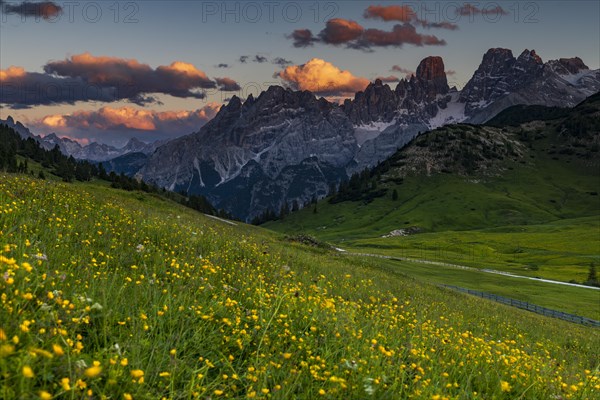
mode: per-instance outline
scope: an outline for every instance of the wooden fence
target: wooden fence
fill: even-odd
[[[583,325],[595,327],[600,327],[600,321],[563,312],[550,309],[526,302],[489,293],[482,292],[450,285],[440,285],[440,286],[472,295],[487,299],[507,305],[530,311],[536,313],[550,317],[556,318]]]

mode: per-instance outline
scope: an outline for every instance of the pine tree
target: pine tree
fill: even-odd
[[[590,264],[588,277],[586,283],[588,285],[596,286],[600,285],[600,283],[598,280],[596,268],[595,264],[592,262]]]

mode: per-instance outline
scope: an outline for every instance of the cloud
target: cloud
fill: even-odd
[[[272,64],[278,65],[283,68],[289,65],[293,64],[293,62],[284,58],[280,57],[278,57],[272,60]]]
[[[391,71],[394,71],[407,74],[415,74],[415,71],[410,70],[402,67],[398,65],[394,65],[393,67],[392,65]]]
[[[305,47],[313,43],[318,42],[336,46],[344,44],[348,48],[360,49],[368,51],[373,47],[401,47],[405,44],[411,44],[417,46],[446,45],[446,41],[435,36],[418,33],[414,25],[407,23],[394,25],[391,31],[387,31],[378,29],[366,29],[354,21],[338,18],[327,21],[326,26],[315,38],[310,30],[298,30],[288,37],[294,39],[294,47]],[[299,36],[297,32],[303,32]]]
[[[72,104],[77,101],[101,101],[108,102],[122,100],[127,100],[140,105],[158,102],[148,94],[156,93],[165,94],[181,98],[192,98],[201,99],[205,97],[203,89],[216,88],[216,83],[207,77],[205,73],[197,69],[194,65],[180,61],[176,61],[167,66],[160,66],[155,69],[134,59],[125,59],[113,57],[96,57],[88,53],[84,53],[59,61],[48,62],[44,67],[45,74],[26,72],[21,68],[14,66],[0,72],[2,79],[0,83],[0,103],[28,106],[48,104],[67,103]]]
[[[388,47],[388,46],[399,47],[405,44],[410,44],[421,47],[427,45],[446,45],[446,41],[433,35],[424,35],[417,32],[415,27],[407,22],[401,25],[395,25],[391,31],[385,31],[377,29],[368,29],[364,32],[363,37],[357,44],[357,48],[377,46]]]
[[[370,83],[368,79],[355,76],[348,71],[344,71],[332,64],[322,59],[314,58],[305,64],[296,66],[289,66],[279,73],[278,76],[280,78],[293,88],[297,90],[308,90],[318,95],[331,96],[337,96],[352,95],[358,91],[363,90]]]
[[[460,29],[457,24],[445,21],[433,22],[418,18],[417,14],[411,5],[393,5],[391,6],[369,6],[365,11],[363,15],[365,19],[379,19],[386,22],[393,21],[418,24],[425,28],[432,28],[454,30]]]
[[[268,61],[269,60],[265,57],[258,54],[256,54],[256,55],[252,57],[247,55],[243,55],[239,57],[240,64],[241,63],[246,63],[250,61],[257,63],[264,63]]]
[[[0,0],[0,7],[2,11],[8,14],[16,14],[25,17],[30,17],[41,18],[48,20],[56,17],[62,13],[62,6],[50,1],[38,2],[30,2],[26,1],[19,4],[10,4]]]
[[[159,133],[163,135],[172,137],[198,130],[203,125],[215,116],[222,105],[211,103],[202,108],[192,111],[154,111],[129,107],[123,107],[117,108],[105,107],[92,111],[79,111],[69,114],[48,115],[33,123],[40,131],[48,132],[53,131],[77,138],[100,134],[109,135],[115,133],[138,133],[142,132],[153,133]]]
[[[228,68],[230,67],[229,64],[225,63],[220,63],[215,67],[220,68]]]
[[[292,32],[292,34],[285,36],[289,39],[291,39],[294,41],[293,46],[299,48],[311,46],[319,40],[313,36],[312,32],[308,29],[297,29]]]
[[[401,80],[397,77],[392,75],[385,77],[379,77],[375,78],[378,79],[382,81],[384,83],[391,83],[398,82]]]
[[[492,8],[486,8],[488,7],[482,9],[466,2],[462,7],[458,8],[457,14],[464,16],[469,16],[481,14],[484,15],[508,15],[508,12],[499,5],[495,5],[497,6]]]
[[[454,70],[449,70],[445,71],[445,73],[447,76],[451,76],[456,75],[456,71]]]
[[[326,26],[318,35],[323,43],[337,45],[354,41],[361,37],[364,32],[364,28],[357,22],[338,18],[327,21]]]
[[[452,30],[458,30],[459,28],[460,27],[456,24],[445,21],[437,22],[435,22],[419,21],[423,27],[428,28],[434,28]]]
[[[120,99],[115,87],[104,87],[89,84],[80,78],[65,78],[47,74],[26,72],[22,67],[12,66],[5,70],[0,70],[0,104],[8,104],[14,109],[22,109],[37,105],[62,104],[73,104],[78,101],[92,101],[111,102]]]
[[[413,9],[410,5],[395,5],[391,6],[369,6],[363,14],[364,18],[371,19],[380,19],[387,22],[392,21],[406,22],[410,22],[417,19],[417,15]]]
[[[226,77],[222,77],[224,78],[217,78],[215,79],[221,91],[240,91],[241,89],[240,85],[234,80],[230,78]]]

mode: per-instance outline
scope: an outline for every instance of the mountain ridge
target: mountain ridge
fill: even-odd
[[[230,102],[222,107],[216,117],[195,133],[176,139],[157,150],[140,170],[137,175],[169,189],[205,195],[216,205],[227,204],[226,209],[239,218],[249,220],[269,209],[280,209],[286,202],[303,204],[315,197],[323,196],[330,184],[343,180],[353,173],[375,165],[403,146],[419,133],[450,123],[482,123],[513,104],[532,104],[573,106],[595,91],[600,90],[600,71],[590,71],[580,58],[554,60],[544,63],[534,50],[525,50],[516,59],[508,49],[490,49],[484,56],[480,66],[462,92],[448,87],[442,57],[426,57],[418,66],[416,75],[401,80],[394,89],[378,79],[339,106],[306,91],[295,91],[279,86],[272,86],[255,98],[250,96],[244,101],[234,96]],[[290,193],[290,180],[281,176],[282,171],[297,168],[296,184],[311,186],[316,191],[299,195]],[[315,156],[319,168],[311,168],[308,174],[300,163]],[[246,187],[248,171],[253,171],[253,188]],[[271,193],[271,197],[261,195],[261,191]],[[230,196],[239,196],[233,202]],[[331,171],[339,171],[333,177]]]

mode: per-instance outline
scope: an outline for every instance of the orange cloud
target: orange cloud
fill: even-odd
[[[206,97],[203,89],[216,88],[218,84],[207,77],[205,73],[189,63],[176,60],[167,66],[160,66],[155,69],[134,59],[127,59],[104,56],[94,56],[89,53],[84,53],[59,61],[50,61],[44,67],[44,73],[28,72],[22,68],[13,66],[0,72],[1,87],[0,103],[13,105],[23,108],[39,105],[56,104],[73,104],[79,101],[95,101],[110,102],[125,100],[141,105],[158,101],[151,95],[156,94],[165,94],[180,98],[191,98],[202,99]],[[229,88],[234,82],[228,81]]]
[[[104,107],[96,111],[77,111],[71,114],[61,115],[50,115],[41,119],[37,124],[47,128],[69,130],[111,131],[116,130],[156,131],[177,133],[175,132],[185,133],[196,130],[215,116],[222,105],[211,103],[204,107],[193,111],[167,111],[161,112],[130,107],[113,108],[109,107]]]
[[[189,63],[176,61],[167,66],[160,66],[155,69],[134,59],[125,59],[116,57],[100,56],[94,56],[89,53],[76,55],[61,61],[54,61],[47,63],[44,67],[45,73],[66,77],[80,79],[89,84],[114,88],[119,99],[136,99],[145,94],[156,93],[161,93],[183,98],[189,97],[198,98],[203,98],[204,94],[197,91],[216,87],[216,83],[207,77],[205,73]]]
[[[417,17],[416,13],[410,5],[394,5],[392,6],[370,6],[365,10],[364,15],[365,18],[381,19],[386,22],[391,21],[409,22],[416,19]]]
[[[307,29],[295,30],[292,34],[287,36],[290,39],[294,39],[294,47],[306,47],[311,45],[316,42],[320,42],[331,45],[339,45],[344,44],[349,48],[369,50],[373,47],[387,47],[389,46],[400,47],[406,44],[411,44],[416,46],[433,45],[445,45],[446,41],[433,35],[426,35],[417,32],[415,26],[407,22],[401,24],[394,25],[391,31],[387,31],[378,29],[366,29],[356,22],[339,18],[328,20],[325,27],[318,35],[318,37],[314,37],[311,31]],[[422,24],[431,24],[421,21],[417,21]]]
[[[24,68],[16,66],[10,66],[9,68],[4,70],[0,70],[0,81],[5,81],[10,80],[16,78],[20,78],[24,76],[25,76],[26,72]]]
[[[367,46],[400,46],[405,43],[412,44],[416,46],[433,45],[445,45],[446,41],[433,35],[424,35],[417,32],[415,27],[407,22],[401,25],[395,25],[391,31],[384,31],[377,29],[369,29],[365,31],[364,35]]]
[[[232,79],[227,77],[222,77],[224,78],[217,78],[215,79],[220,88],[221,91],[240,91],[241,87],[236,81]]]
[[[410,22],[418,24],[425,28],[436,28],[441,29],[456,30],[458,29],[458,25],[445,21],[432,22],[419,18],[411,5],[393,5],[391,6],[369,6],[364,12],[363,16],[368,19],[380,19],[387,22],[392,21],[397,21],[406,23]]]
[[[325,29],[322,30],[319,36],[324,43],[336,45],[346,43],[357,39],[364,33],[364,29],[361,25],[354,21],[338,18],[327,21]]]
[[[355,76],[348,71],[344,71],[332,64],[322,59],[314,58],[305,64],[297,66],[289,66],[279,73],[277,76],[286,82],[296,89],[301,90],[307,90],[320,95],[334,96],[349,95],[364,89],[370,83],[368,79]]]

